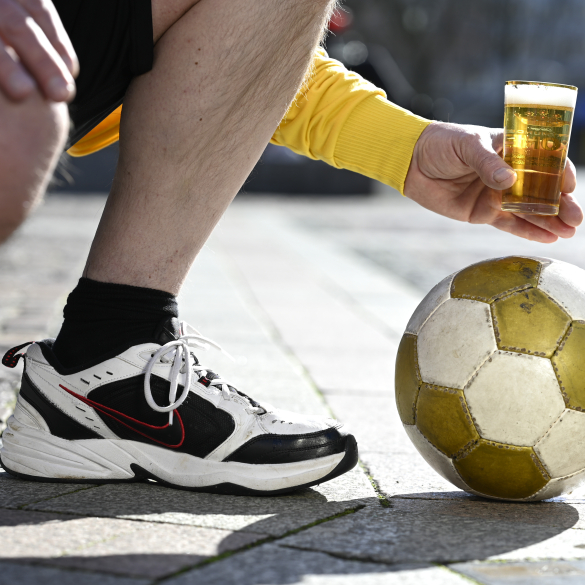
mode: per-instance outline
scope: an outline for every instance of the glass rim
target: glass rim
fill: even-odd
[[[578,87],[570,85],[562,84],[547,82],[534,81],[518,80],[505,81],[505,85],[538,85],[554,87],[570,89],[571,90],[578,91]]]

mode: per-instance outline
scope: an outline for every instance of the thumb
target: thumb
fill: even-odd
[[[498,190],[503,190],[509,188],[515,183],[517,176],[513,169],[495,152],[490,143],[486,143],[479,135],[467,135],[462,141],[461,153],[463,161],[477,173],[484,184],[491,188]]]

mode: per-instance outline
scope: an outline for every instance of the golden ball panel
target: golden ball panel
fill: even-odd
[[[416,425],[419,430],[433,445],[447,456],[452,457],[479,439],[464,398],[463,391],[423,384],[420,390],[416,408]]]
[[[464,298],[490,302],[510,292],[530,287],[537,287],[541,268],[541,263],[537,260],[520,257],[507,257],[488,260],[470,266],[462,270],[454,277],[451,288],[451,297],[456,298]]]
[[[420,377],[418,371],[416,351],[417,337],[406,333],[402,338],[398,349],[395,370],[395,387],[396,401],[399,415],[403,424],[413,425],[415,421],[415,405],[420,384]]]
[[[454,461],[455,467],[466,484],[472,489],[487,496],[506,499],[523,499],[533,496],[546,485],[550,478],[531,447],[517,447],[488,441],[481,439],[475,449],[462,458]]]
[[[551,360],[560,385],[565,402],[568,407],[577,410],[581,409],[585,410],[585,322],[577,321],[572,324]]]
[[[468,491],[471,489],[463,481],[453,465],[453,461],[437,449],[423,436],[415,425],[403,425],[408,436],[417,450],[426,462],[442,477],[460,489]]]
[[[504,298],[495,301],[492,306],[496,339],[499,348],[508,351],[513,351],[550,358],[558,347],[570,324],[570,317],[562,308],[542,291],[533,288],[514,293]]]

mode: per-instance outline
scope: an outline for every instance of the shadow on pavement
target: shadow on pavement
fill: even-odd
[[[493,502],[474,497],[438,500],[435,492],[414,497],[395,497],[389,500],[390,507],[382,507],[376,498],[346,498],[340,501],[312,488],[278,498],[225,496],[168,489],[144,484],[111,484],[83,490],[29,505],[23,510],[0,510],[0,526],[50,525],[56,540],[72,530],[74,523],[98,521],[115,523],[121,520],[135,520],[120,533],[112,526],[109,544],[105,546],[98,531],[94,544],[84,547],[81,556],[77,547],[65,546],[61,554],[29,556],[35,542],[27,542],[26,556],[8,548],[0,552],[5,561],[93,571],[115,575],[152,578],[160,578],[200,563],[208,558],[274,540],[270,548],[299,558],[294,569],[275,573],[270,583],[296,583],[307,574],[334,574],[343,568],[329,566],[333,557],[344,563],[357,561],[361,572],[389,571],[385,564],[413,563],[420,567],[432,564],[479,560],[501,556],[557,537],[575,526],[579,520],[578,508],[563,502],[517,503]],[[269,545],[261,545],[195,571],[194,576],[225,565],[233,559],[254,558]],[[580,531],[573,531],[579,542],[572,543],[574,557],[585,558]],[[265,583],[251,573],[238,585]],[[31,482],[9,481],[15,488],[31,486]],[[313,525],[317,521],[337,515],[331,520]],[[548,556],[557,556],[553,545]],[[263,560],[257,576],[266,568]]]

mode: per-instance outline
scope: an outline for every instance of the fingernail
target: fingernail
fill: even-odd
[[[11,87],[15,92],[20,93],[25,93],[32,90],[34,87],[32,80],[25,74],[19,71],[12,73],[9,79],[9,83]]]
[[[56,76],[50,80],[47,87],[48,91],[53,99],[60,100],[64,100],[68,99],[71,95],[74,89],[74,84],[66,82],[63,78]]]
[[[511,178],[516,178],[516,174],[512,169],[501,168],[494,172],[493,177],[494,180],[499,183],[502,183],[509,180]]]

